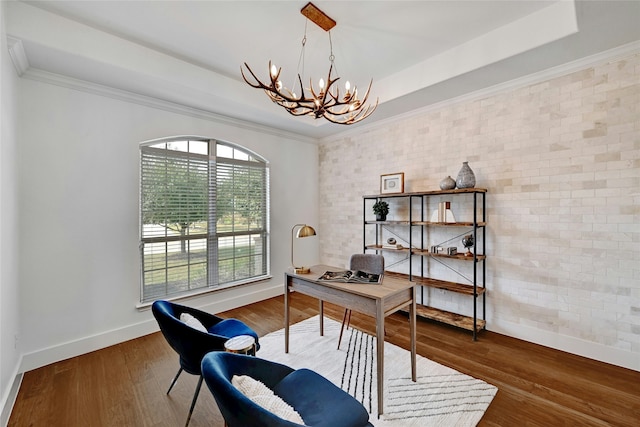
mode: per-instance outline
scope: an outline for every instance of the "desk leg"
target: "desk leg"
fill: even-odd
[[[289,285],[290,277],[285,274],[284,304],[285,308],[284,318],[285,326],[284,324],[285,336],[285,353],[289,353],[289,327],[290,305]]]
[[[324,336],[324,320],[323,309],[324,307],[323,300],[320,299],[319,302],[319,322],[320,332],[320,336]]]
[[[383,413],[383,401],[384,379],[384,326],[385,320],[382,302],[378,299],[376,307],[376,327],[377,349],[377,391],[378,397],[377,401],[378,409],[378,419]]]
[[[411,291],[412,295],[412,301],[410,305],[409,313],[410,317],[410,331],[411,353],[411,358],[412,380],[416,383],[416,289],[414,286]]]

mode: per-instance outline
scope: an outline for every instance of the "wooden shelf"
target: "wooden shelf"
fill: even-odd
[[[434,257],[454,259],[465,261],[473,261],[473,256],[465,256],[464,253],[459,253],[455,255],[450,255],[442,253],[443,254],[437,253],[432,253],[425,249],[423,250],[417,249],[412,250],[412,254],[424,256],[429,256]],[[486,260],[486,255],[476,254],[476,261]]]
[[[420,221],[396,220],[383,221],[367,220],[364,224],[391,225],[401,225],[424,226],[432,226],[455,227],[473,227],[475,223],[471,222],[462,222],[448,223],[440,222]],[[485,227],[487,222],[479,222],[475,225],[478,227]]]
[[[473,331],[473,318],[431,307],[419,305],[416,308],[416,315],[425,318],[456,326],[466,330]],[[476,319],[476,333],[486,328],[486,321],[481,319]]]
[[[457,227],[473,227],[475,223],[471,222],[462,222],[448,223],[442,222],[420,221],[414,221],[410,224],[416,226],[422,225],[427,226],[434,226]],[[476,225],[478,227],[485,227],[487,222],[477,222]]]
[[[412,280],[418,285],[420,285],[440,289],[442,289],[466,295],[474,295],[473,285],[446,281],[413,275]],[[408,280],[409,280],[409,275],[401,273],[385,271],[385,276]],[[478,286],[476,289],[476,294],[481,295],[485,293],[486,289]]]
[[[404,247],[400,249],[385,248],[381,245],[366,245],[365,247],[366,249],[377,250],[381,250],[393,252],[409,252],[409,248],[408,247]]]
[[[409,221],[407,220],[400,220],[398,221],[392,220],[388,221],[365,221],[365,224],[369,224],[388,225],[409,225]]]
[[[458,194],[462,194],[469,193],[467,194],[480,193],[486,193],[488,189],[480,188],[465,188],[463,189],[443,190],[439,190],[419,192],[396,193],[390,194],[385,194],[367,195],[363,196],[364,199],[379,198],[389,198],[402,197],[413,196],[420,197],[418,196],[439,195]]]
[[[450,255],[446,254],[439,254],[431,253],[427,250],[414,249],[411,252],[411,254],[423,256],[429,256],[443,258],[454,259],[464,261],[473,261],[474,258],[471,256],[468,257],[463,254]],[[381,245],[366,245],[365,248],[372,250],[379,250],[395,252],[409,252],[409,247],[404,247],[400,249],[386,248]],[[476,254],[476,261],[482,261],[486,259],[485,255]]]

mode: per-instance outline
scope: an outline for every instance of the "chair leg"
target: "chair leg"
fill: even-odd
[[[193,411],[200,391],[203,380],[203,376],[201,375],[200,375],[195,392],[191,405],[187,420],[185,426],[186,427],[188,426]]]
[[[351,310],[349,309],[345,309],[340,333],[339,338],[337,350],[338,349],[340,348],[341,341],[342,335],[343,337],[343,332],[345,328],[345,322],[346,324],[347,330],[350,324]]]
[[[170,385],[170,386],[166,394],[168,395],[170,392],[172,388],[175,384],[178,378],[182,372],[183,370],[183,368],[180,368],[177,373]]]

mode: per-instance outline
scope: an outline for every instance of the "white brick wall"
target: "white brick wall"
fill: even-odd
[[[323,141],[320,148],[321,259],[326,264],[345,265],[351,253],[363,251],[362,194],[378,194],[380,174],[405,172],[405,191],[437,190],[440,180],[449,175],[455,179],[463,161],[467,161],[476,174],[477,186],[487,188],[487,247],[488,329],[508,330],[507,325],[523,325],[526,331],[540,331],[561,341],[567,337],[607,350],[630,352],[631,357],[640,360],[640,55],[632,55],[622,60],[615,60],[543,82],[499,93],[481,100],[465,101],[400,119],[392,123]],[[432,304],[464,313],[470,312],[470,299],[431,290],[427,295]],[[461,215],[462,206],[454,206],[454,214]],[[595,357],[610,360],[606,353]]]

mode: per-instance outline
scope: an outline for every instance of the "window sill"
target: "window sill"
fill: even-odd
[[[227,290],[238,287],[257,284],[272,279],[272,275],[268,275],[248,281],[242,281],[229,283],[219,286],[195,290],[193,292],[160,298],[159,299],[170,301],[178,301],[200,296],[207,294],[214,293]],[[145,311],[150,309],[154,301],[150,301],[146,302],[143,302],[136,304],[136,309],[140,311]]]

